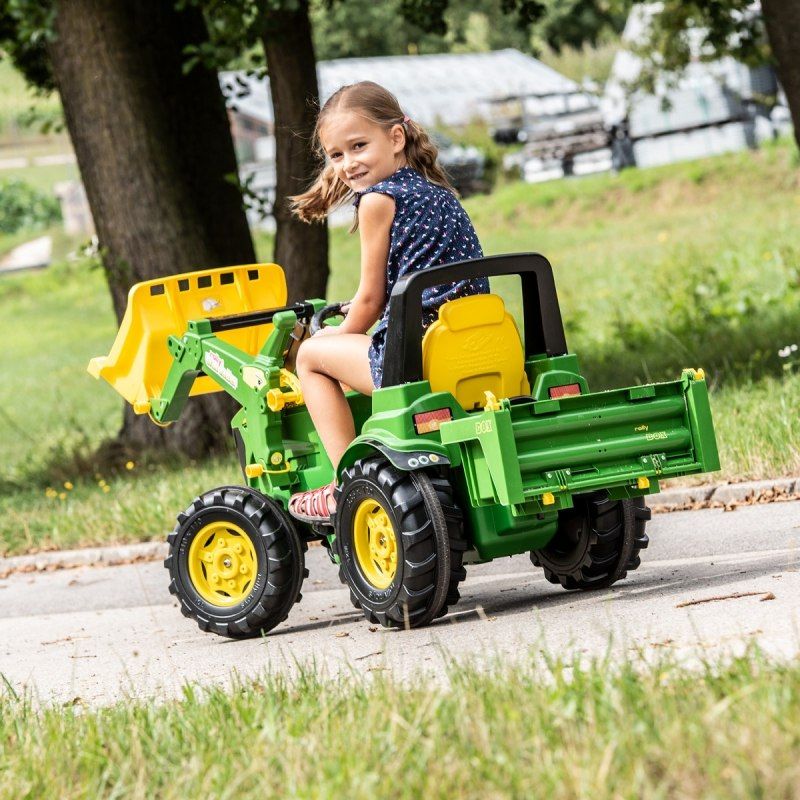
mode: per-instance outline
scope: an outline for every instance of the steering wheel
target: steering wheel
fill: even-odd
[[[311,318],[309,330],[312,336],[324,327],[327,320],[337,316],[344,316],[346,313],[345,308],[350,305],[350,301],[344,301],[331,304],[325,306],[316,313]]]

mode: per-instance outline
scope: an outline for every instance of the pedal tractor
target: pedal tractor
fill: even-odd
[[[297,378],[283,366],[298,324],[318,328],[342,310],[317,299],[287,306],[284,272],[275,263],[213,269],[144,282],[131,288],[127,311],[110,355],[90,362],[89,373],[107,380],[139,412],[161,426],[177,420],[190,396],[224,389],[241,405],[231,422],[245,485],[214,488],[191,502],[168,537],[170,590],[202,629],[233,638],[265,633],[287,618],[308,573],[304,557],[308,541],[319,540],[335,563],[355,605],[372,624],[411,628],[426,625],[457,603],[465,565],[526,552],[550,581],[570,590],[609,587],[640,565],[640,551],[647,546],[645,496],[658,491],[660,478],[718,470],[719,460],[703,370],[685,369],[679,380],[591,393],[574,356],[567,349],[551,266],[541,254],[499,255],[430,269],[400,279],[391,294],[383,386],[370,397],[347,393],[358,433],[337,468],[337,510],[330,525],[308,526],[294,521],[285,511],[291,493],[328,484],[335,475],[306,410]],[[521,276],[525,340],[496,294],[469,296],[445,304],[422,336],[422,290],[459,279],[514,274]]]

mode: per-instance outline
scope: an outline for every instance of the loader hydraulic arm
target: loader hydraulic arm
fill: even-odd
[[[283,364],[283,358],[299,316],[308,319],[317,309],[318,302],[299,304],[288,309],[256,312],[217,318],[189,321],[187,331],[181,337],[169,336],[167,344],[173,361],[163,385],[160,396],[150,398],[150,413],[156,422],[164,424],[177,420],[182,412],[196,378],[202,373],[210,377],[242,406],[264,415],[269,407],[278,412],[282,406],[281,371]],[[253,356],[218,338],[217,332],[272,322],[274,328],[259,352]]]

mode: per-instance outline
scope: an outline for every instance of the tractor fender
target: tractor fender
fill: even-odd
[[[359,437],[347,450],[340,461],[337,471],[338,478],[342,471],[356,462],[374,453],[380,453],[389,460],[392,465],[403,471],[410,471],[422,469],[435,468],[452,464],[450,459],[440,451],[441,447],[421,448],[410,451],[396,449],[377,439],[370,437]]]

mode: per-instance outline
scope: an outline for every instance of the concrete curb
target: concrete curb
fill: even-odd
[[[58,551],[49,551],[0,559],[0,580],[14,573],[41,572],[75,568],[85,566],[110,566],[158,560],[166,557],[168,550],[167,542],[148,542],[143,543]]]
[[[777,499],[784,499],[794,496],[800,496],[800,478],[794,477],[749,482],[706,485],[668,489],[647,499],[648,505],[656,511],[666,511],[702,507],[718,506],[722,507],[737,503],[745,503],[759,500],[766,501]]]
[[[669,489],[648,498],[647,503],[654,511],[661,512],[694,509],[700,507],[722,507],[759,500],[766,502],[777,499],[800,498],[800,477],[729,484],[705,485]],[[59,551],[49,551],[0,559],[0,580],[14,573],[40,572],[89,566],[110,566],[160,560],[166,557],[169,550],[165,541]]]

